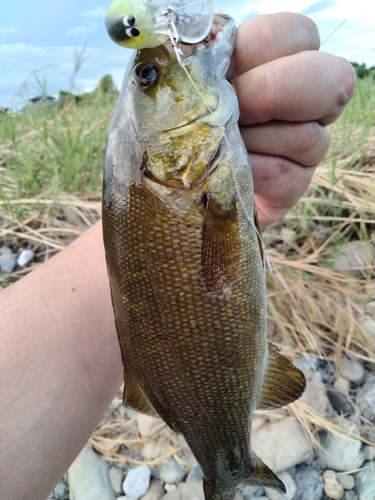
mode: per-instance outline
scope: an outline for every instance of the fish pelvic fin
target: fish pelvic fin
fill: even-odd
[[[305,390],[306,382],[304,374],[297,368],[286,358],[279,353],[277,347],[269,343],[269,355],[268,366],[265,375],[260,399],[258,405],[258,409],[263,410],[268,410],[278,408],[294,401],[300,397]]]

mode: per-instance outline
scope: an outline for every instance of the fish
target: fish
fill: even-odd
[[[267,340],[266,264],[255,206],[252,176],[247,152],[238,127],[239,110],[235,91],[225,78],[235,43],[235,23],[228,15],[216,15],[209,35],[199,43],[179,45],[184,55],[184,65],[179,64],[171,43],[138,50],[129,64],[109,131],[105,158],[102,219],[106,259],[116,326],[124,368],[124,404],[140,412],[162,418],[171,429],[183,435],[202,469],[205,500],[230,500],[246,485],[269,487],[281,492],[286,492],[284,484],[251,448],[251,425],[255,409],[276,409],[295,400],[303,393],[305,382],[304,375]]]

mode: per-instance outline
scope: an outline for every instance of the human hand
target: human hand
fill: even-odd
[[[279,220],[302,196],[310,182],[316,167],[324,157],[329,147],[330,137],[326,126],[338,118],[353,94],[355,85],[355,75],[352,66],[345,59],[323,52],[318,52],[320,41],[318,30],[314,22],[305,16],[291,13],[278,13],[259,16],[245,22],[239,27],[231,67],[227,76],[236,91],[240,107],[240,125],[242,135],[250,157],[254,181],[255,197],[260,224],[262,228]]]

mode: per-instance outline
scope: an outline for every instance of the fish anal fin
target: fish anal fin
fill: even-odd
[[[260,399],[258,405],[258,409],[263,410],[275,409],[288,404],[294,401],[300,397],[304,391],[306,385],[306,381],[302,372],[297,368],[285,357],[280,354],[275,346],[269,343],[269,355],[268,366],[265,375]]]
[[[131,408],[138,412],[157,418],[160,418],[142,391],[134,377],[125,370],[124,373],[124,381],[123,404],[126,406]]]

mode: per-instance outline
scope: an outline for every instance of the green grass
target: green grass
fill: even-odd
[[[23,114],[0,114],[0,135],[1,139],[0,160],[0,174],[2,178],[0,185],[0,198],[5,202],[19,198],[55,197],[62,193],[99,194],[108,126],[117,100],[117,92],[106,93],[94,92],[90,97],[79,103],[66,99],[64,107],[49,103],[27,107]]]

